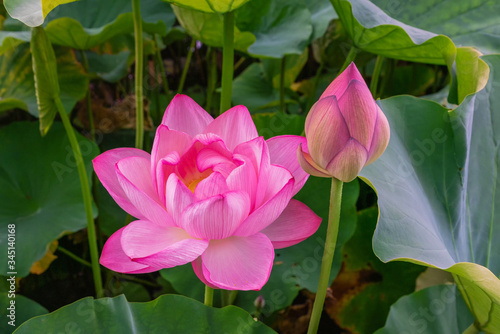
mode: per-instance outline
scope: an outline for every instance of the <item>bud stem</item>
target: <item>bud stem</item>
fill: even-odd
[[[213,305],[213,301],[214,289],[206,285],[205,288],[204,304],[208,306],[212,306]]]
[[[321,267],[319,281],[308,330],[307,334],[316,334],[317,332],[322,312],[328,286],[329,287],[331,270],[336,244],[339,226],[341,206],[343,182],[335,178],[332,178],[329,209],[329,214],[325,247]]]

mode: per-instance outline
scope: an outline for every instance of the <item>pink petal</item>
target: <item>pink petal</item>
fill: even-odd
[[[316,164],[313,160],[309,153],[305,152],[304,147],[300,143],[297,153],[297,157],[300,165],[303,170],[307,173],[314,176],[320,177],[331,178],[332,176],[325,170],[321,167]]]
[[[173,130],[169,130],[167,126],[161,124],[157,129],[155,137],[151,154],[151,172],[153,176],[153,184],[157,185],[156,184],[156,177],[157,173],[156,168],[160,160],[173,152],[177,152],[180,157],[187,149],[190,145],[192,140],[190,136],[185,133]]]
[[[228,290],[259,290],[264,286],[268,279],[272,268],[274,257],[274,251],[271,241],[264,235],[259,233],[248,237],[232,237],[220,240],[211,240],[208,249],[201,255],[202,263],[203,275],[208,282],[220,288]]]
[[[193,137],[197,134],[202,133],[206,126],[212,122],[213,118],[191,98],[185,95],[177,94],[172,100],[167,108],[163,117],[162,124],[167,126],[169,129],[184,132]]]
[[[228,185],[226,184],[226,180],[219,172],[214,172],[208,177],[199,182],[195,189],[195,195],[198,200],[202,200],[214,196],[222,194],[229,191]]]
[[[332,96],[337,96],[337,100],[343,95],[347,87],[352,80],[358,80],[364,82],[364,80],[362,76],[357,68],[354,63],[352,63],[327,87],[327,88],[323,93],[320,98],[321,99],[325,97]]]
[[[307,141],[308,152],[316,163],[318,165],[325,168],[328,164],[344,147],[347,142],[351,137],[346,123],[337,103],[336,96],[323,98],[316,103],[311,109],[306,119],[305,130]]]
[[[297,150],[300,144],[306,146],[307,142],[305,137],[289,135],[284,135],[271,138],[267,140],[271,162],[272,164],[281,166],[291,172],[295,180],[293,195],[294,195],[303,187],[309,176],[301,167],[297,157]]]
[[[126,226],[122,233],[121,241],[122,247],[126,255],[136,262],[146,265],[155,267],[168,268],[188,263],[194,260],[204,252],[208,245],[208,241],[191,238],[184,230],[174,227],[163,226],[145,221],[135,221]]]
[[[342,152],[339,153],[331,162],[327,167],[328,172],[333,176],[344,182],[349,182],[355,179],[365,164],[367,160],[368,153],[364,147],[360,143],[353,139],[351,139],[347,144]]]
[[[123,190],[117,177],[115,166],[118,161],[124,158],[137,156],[146,159],[150,159],[150,155],[147,153],[141,150],[133,148],[117,148],[105,152],[96,157],[93,161],[94,169],[102,184],[121,208],[131,215],[138,218],[145,218],[130,201]]]
[[[174,151],[169,154],[163,158],[158,161],[156,168],[156,187],[160,201],[161,203],[165,203],[165,197],[166,183],[170,175],[176,172],[180,159],[178,152]]]
[[[259,136],[258,135],[255,125],[246,107],[242,106],[235,106],[224,113],[207,126],[203,133],[213,133],[221,137],[224,141],[229,150],[233,150],[239,144],[250,140]]]
[[[222,239],[231,236],[236,229],[244,219],[248,216],[250,205],[249,195],[243,192],[232,191],[226,193],[208,198],[194,203],[186,207],[182,215],[181,222],[182,227],[193,237],[207,239]]]
[[[232,158],[230,158],[225,154],[221,154],[220,150],[217,150],[209,148],[203,148],[198,154],[196,160],[197,166],[200,171],[203,171],[212,168],[212,170],[219,172],[226,178],[229,174],[236,166]]]
[[[263,204],[272,198],[292,180],[294,181],[293,177],[289,171],[284,168],[280,166],[272,165],[262,165],[261,168],[260,173],[258,178],[256,200],[255,204],[256,208],[260,207]]]
[[[234,233],[234,235],[241,236],[249,236],[259,232],[265,228],[278,218],[288,204],[293,194],[294,179],[290,178],[280,191],[277,192],[274,196],[258,207],[245,219]]]
[[[172,218],[167,212],[161,203],[159,198],[153,186],[150,174],[150,160],[140,157],[130,157],[119,160],[116,166],[116,170],[119,182],[130,201],[147,220],[160,224],[166,224],[170,226],[175,226]]]
[[[181,220],[181,216],[182,212],[186,207],[196,201],[195,196],[177,176],[176,174],[170,174],[170,175],[166,184],[166,208],[169,213],[173,216],[175,222],[180,226]]]
[[[338,101],[338,105],[345,120],[351,136],[357,140],[362,145],[368,149],[370,146],[374,131],[378,112],[376,104],[369,89],[364,82],[356,80],[352,80],[349,84],[345,91],[345,93]]]
[[[390,129],[389,124],[386,117],[380,108],[377,106],[378,110],[378,114],[377,121],[375,125],[375,130],[368,154],[368,160],[365,165],[372,163],[380,157],[387,147],[390,137]]]
[[[271,240],[275,249],[288,247],[296,244],[306,239],[316,232],[320,225],[322,219],[314,213],[311,209],[301,202],[292,199],[289,204],[278,218],[270,225],[260,232],[264,234]]]
[[[229,189],[236,191],[242,191],[248,194],[250,199],[250,210],[253,210],[255,205],[257,186],[258,182],[257,176],[254,165],[243,156],[241,158],[244,163],[239,166],[230,172],[226,180]]]
[[[243,156],[250,161],[253,165],[257,174],[259,174],[262,166],[266,166],[270,165],[270,156],[268,147],[266,142],[263,137],[258,137],[246,142],[242,143],[235,148],[234,153],[236,155]]]
[[[112,270],[117,272],[134,274],[137,273],[147,273],[160,270],[161,268],[157,267],[153,267],[132,261],[124,252],[121,245],[121,241],[122,233],[125,227],[123,227],[110,236],[104,245],[100,259],[100,264]]]
[[[218,287],[212,284],[207,281],[203,274],[203,266],[201,258],[201,256],[196,259],[197,260],[192,261],[192,266],[195,273],[200,280],[206,285],[210,287],[215,289],[218,288]]]

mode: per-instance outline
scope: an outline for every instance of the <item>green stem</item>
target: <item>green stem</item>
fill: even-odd
[[[224,22],[223,41],[223,58],[222,69],[221,90],[221,94],[220,115],[231,107],[231,103],[234,63],[234,12],[228,12],[223,15]]]
[[[329,214],[325,247],[322,261],[318,286],[307,334],[313,334],[317,333],[326,295],[327,289],[329,285],[329,280],[336,244],[340,218],[343,182],[335,178],[332,178],[329,209]]]
[[[461,334],[473,334],[480,333],[480,330],[477,328],[475,323],[473,323]]]
[[[357,55],[359,51],[354,45],[352,45],[350,50],[342,67],[339,72],[340,73],[344,71],[350,64],[352,62],[353,62]]]
[[[95,143],[95,129],[91,101],[90,82],[89,80],[89,85],[86,97],[87,105],[87,109],[89,120],[89,124],[92,142],[93,140]],[[89,72],[89,66],[87,57],[84,50],[80,50],[83,65],[86,73],[88,74]]]
[[[207,77],[207,89],[206,110],[209,114],[211,112],[213,97],[215,89],[217,79],[216,56],[216,52],[214,48],[209,47],[207,53],[208,70]]]
[[[213,306],[213,301],[214,289],[206,285],[205,287],[205,291],[204,304],[208,306]]]
[[[92,201],[88,178],[79,145],[73,128],[63,105],[59,97],[55,97],[55,102],[71,145],[75,159],[82,189],[83,198],[87,221],[87,229],[92,270],[96,294],[97,298],[103,297],[102,282],[98,258],[98,251],[95,227],[93,218]]]
[[[132,0],[135,42],[135,88],[136,110],[136,130],[135,147],[139,149],[143,149],[144,131],[143,95],[143,43],[142,22],[140,8],[140,0]]]
[[[384,61],[384,57],[379,55],[376,60],[375,66],[372,78],[370,84],[370,90],[372,94],[372,95],[375,99],[379,96],[377,96],[377,91],[379,79],[382,67]]]
[[[281,112],[286,113],[285,94],[285,81],[286,61],[286,55],[281,59],[280,70],[280,108]]]
[[[155,35],[156,50],[156,54],[155,55],[157,64],[158,64],[162,81],[163,89],[167,97],[167,101],[170,101],[172,98],[171,93],[169,87],[165,69],[162,57],[161,56],[161,52],[159,48],[159,39],[158,35]]]
[[[74,260],[84,265],[92,268],[92,264],[78,256],[66,249],[61,246],[59,246],[58,245],[57,250],[73,259]]]
[[[386,65],[384,71],[384,75],[382,79],[380,91],[379,89],[379,96],[382,97],[384,92],[386,91],[388,85],[392,80],[395,64],[395,60],[390,58],[387,58]]]
[[[191,60],[195,47],[196,40],[192,39],[188,52],[182,74],[180,79],[179,86],[177,92],[178,94],[182,93],[182,92],[187,75]]]

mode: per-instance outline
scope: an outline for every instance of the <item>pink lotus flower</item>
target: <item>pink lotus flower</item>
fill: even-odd
[[[351,63],[327,88],[318,101],[311,109],[306,119],[305,130],[308,145],[301,145],[297,153],[301,167],[309,174],[321,177],[334,177],[345,182],[351,181],[358,175],[362,168],[378,159],[385,150],[389,141],[390,131],[387,119],[372,97],[371,93],[354,63]]]
[[[103,185],[122,208],[137,219],[113,234],[106,243],[99,262],[113,271],[127,273],[146,273],[191,262],[196,275],[208,286],[225,289],[258,290],[267,282],[273,264],[274,248],[284,248],[304,240],[316,231],[321,221],[306,205],[291,198],[302,188],[308,176],[300,167],[296,157],[297,146],[306,144],[305,138],[296,136],[277,136],[266,141],[258,135],[248,110],[242,106],[232,108],[215,120],[188,96],[177,95],[168,107],[156,134],[151,155],[141,150],[130,148],[118,148],[103,153],[94,159],[94,168]]]

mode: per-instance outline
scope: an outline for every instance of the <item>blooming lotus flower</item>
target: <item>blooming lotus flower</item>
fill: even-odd
[[[334,177],[345,182],[351,181],[358,175],[362,168],[378,159],[385,150],[389,141],[390,131],[387,119],[372,97],[371,93],[354,63],[351,63],[327,88],[311,109],[306,119],[305,130],[307,145],[301,145],[297,153],[301,167],[309,174],[321,177]]]
[[[258,290],[267,282],[273,263],[275,248],[284,248],[295,244],[314,234],[322,220],[301,202],[291,199],[303,186],[309,176],[300,168],[296,156],[297,146],[306,144],[305,138],[296,136],[280,136],[265,140],[259,136],[247,108],[237,105],[215,120],[188,96],[177,95],[167,108],[162,123],[157,130],[151,154],[132,148],[119,148],[105,152],[93,160],[94,168],[103,185],[122,208],[137,219],[113,234],[106,242],[99,263],[112,270],[125,273],[146,273],[191,262],[196,274],[207,286],[226,289]]]

